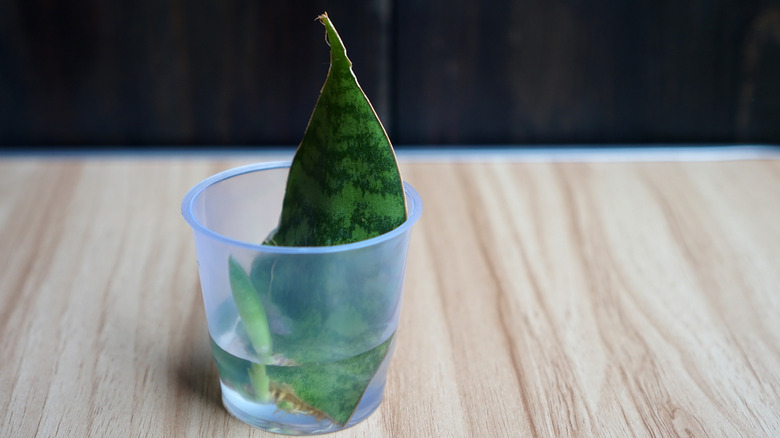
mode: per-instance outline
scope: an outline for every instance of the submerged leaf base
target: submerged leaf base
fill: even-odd
[[[316,364],[293,367],[268,367],[267,371],[272,383],[272,393],[280,409],[312,415],[319,419],[326,418],[341,426],[346,425],[354,413],[370,383],[388,354],[394,337],[391,338],[370,351],[354,357],[332,363]]]

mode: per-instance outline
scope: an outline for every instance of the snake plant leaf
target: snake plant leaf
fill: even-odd
[[[276,231],[266,240],[267,244],[283,246],[325,246],[349,243],[367,239],[383,234],[401,225],[406,220],[406,208],[403,187],[394,151],[384,128],[371,104],[358,83],[340,36],[326,13],[318,17],[326,29],[326,34],[330,47],[330,69],[302,140],[297,150],[290,168],[280,221]]]
[[[273,340],[261,339],[261,343],[274,346],[274,352],[295,361],[297,366],[265,367],[273,388],[292,388],[291,398],[342,425],[354,414],[372,379],[387,357],[392,337],[380,343],[384,333],[381,315],[394,304],[392,291],[399,286],[392,281],[382,282],[372,281],[379,271],[388,271],[395,278],[402,278],[403,265],[383,260],[341,260],[337,258],[302,257],[293,259],[282,255],[262,254],[254,260],[250,276],[253,286],[263,301]],[[325,246],[352,243],[381,235],[400,226],[407,217],[403,185],[392,145],[376,113],[357,81],[342,41],[326,12],[318,18],[325,27],[330,49],[330,69],[290,169],[278,227],[263,243],[280,246]],[[286,396],[276,404],[283,410]]]
[[[336,362],[305,365],[298,367],[269,367],[269,376],[278,384],[289,385],[294,391],[297,397],[326,414],[331,420],[340,425],[346,425],[354,413],[356,407],[362,399],[366,389],[384,361],[390,353],[393,336],[375,348],[360,355]],[[338,398],[332,395],[339,394]]]

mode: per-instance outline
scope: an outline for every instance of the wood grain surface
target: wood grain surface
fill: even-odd
[[[402,162],[403,177],[417,188],[425,202],[423,216],[413,233],[398,344],[389,374],[385,398],[377,412],[339,437],[581,436],[780,436],[780,160],[756,161],[617,163]],[[191,232],[179,213],[180,200],[191,186],[213,173],[257,159],[178,157],[134,158],[1,158],[0,170],[0,436],[273,436],[242,424],[222,409],[216,370],[210,355]]]

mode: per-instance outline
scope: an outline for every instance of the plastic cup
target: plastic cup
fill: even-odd
[[[182,214],[193,230],[203,299],[212,349],[219,373],[223,404],[230,413],[245,423],[272,432],[301,435],[331,432],[352,426],[369,416],[381,402],[399,318],[407,253],[412,228],[422,213],[421,198],[409,184],[404,183],[408,212],[407,220],[399,227],[378,237],[350,244],[321,247],[281,247],[261,244],[278,223],[290,162],[273,162],[250,165],[229,170],[204,180],[189,191],[182,202]]]

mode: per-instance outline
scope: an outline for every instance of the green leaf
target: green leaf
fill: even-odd
[[[318,17],[326,28],[327,39],[331,48],[331,60],[329,72],[303,138],[297,150],[290,169],[280,222],[276,232],[267,239],[267,243],[282,246],[322,246],[342,244],[368,239],[385,233],[401,225],[406,220],[406,207],[402,181],[393,149],[386,133],[373,108],[358,83],[342,42],[327,14]]]
[[[266,314],[262,300],[253,285],[249,277],[235,259],[231,256],[229,260],[229,279],[232,293],[241,321],[254,349],[260,358],[267,358],[272,353],[272,340]]]
[[[381,343],[385,321],[379,316],[395,305],[398,285],[394,279],[402,279],[403,263],[380,259],[348,260],[361,256],[349,252],[345,261],[335,255],[321,258],[314,256],[259,255],[253,263],[251,277],[255,289],[260,292],[271,328],[275,352],[293,360],[298,366],[266,367],[271,387],[292,387],[291,398],[324,413],[336,423],[344,425],[354,413],[375,374],[387,356],[393,336]],[[380,120],[358,83],[342,42],[327,14],[318,17],[325,28],[331,51],[330,69],[302,140],[290,168],[279,226],[264,243],[281,246],[323,246],[345,244],[373,238],[397,228],[406,220],[406,206],[403,185],[394,151]],[[391,281],[376,281],[377,272],[389,271]],[[290,399],[276,400],[282,410]]]
[[[251,342],[252,346],[261,360],[267,360],[272,350],[272,340],[265,310],[261,299],[254,287],[249,277],[235,259],[231,256],[229,260],[229,279],[232,295],[237,307],[242,324]],[[253,363],[248,371],[250,380],[258,400],[264,401],[270,399],[270,387],[264,364]]]
[[[268,375],[274,382],[289,385],[299,399],[323,412],[336,423],[344,425],[349,421],[372,379],[377,372],[382,362],[388,355],[393,339],[392,335],[388,340],[371,350],[360,355],[336,362],[329,363],[305,365],[297,367],[268,367]]]

